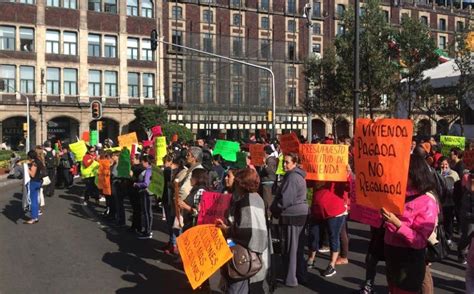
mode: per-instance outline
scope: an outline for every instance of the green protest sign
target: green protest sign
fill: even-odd
[[[129,178],[130,176],[131,165],[130,158],[130,152],[127,148],[123,148],[119,156],[119,159],[117,167],[117,171],[118,175],[117,176],[121,178]]]
[[[451,148],[457,147],[464,151],[465,147],[465,137],[449,136],[440,136],[440,141],[442,145],[442,154],[445,156],[449,156]]]
[[[238,169],[242,169],[247,167],[247,153],[245,152],[237,152],[236,157],[236,166]]]
[[[239,143],[230,141],[222,140],[217,140],[214,150],[213,154],[219,154],[226,160],[232,162],[236,162],[237,160],[236,153],[240,150],[240,146]]]
[[[96,130],[92,130],[90,133],[90,145],[92,146],[96,146],[98,142],[98,131]]]
[[[159,166],[153,165],[152,168],[152,172],[150,186],[149,184],[148,191],[152,194],[153,194],[158,198],[162,198],[164,190],[164,176],[163,171]]]

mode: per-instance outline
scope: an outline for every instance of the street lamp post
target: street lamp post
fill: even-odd
[[[360,81],[360,70],[359,66],[360,60],[360,42],[359,38],[360,32],[360,26],[359,22],[360,14],[360,0],[355,0],[355,31],[354,54],[354,88],[353,111],[353,137],[355,134],[356,119],[359,117],[359,105],[360,91],[359,87]]]
[[[312,20],[312,14],[313,8],[311,2],[305,3],[303,17],[305,17],[307,21],[308,33],[308,46],[307,57],[310,58],[312,54],[312,29],[313,25]],[[313,98],[311,86],[311,82],[307,77],[307,97],[308,101],[307,122],[307,139],[310,143],[312,140],[312,116]]]

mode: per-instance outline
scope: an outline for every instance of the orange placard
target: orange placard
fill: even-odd
[[[464,163],[466,169],[470,169],[468,170],[474,169],[474,150],[466,150],[463,155],[463,157],[462,159]]]
[[[280,147],[284,154],[287,154],[291,152],[296,153],[300,152],[299,151],[299,145],[300,143],[298,138],[296,134],[292,132],[292,133],[281,135],[280,140]]]
[[[303,168],[307,173],[306,180],[346,182],[348,173],[347,175],[348,156],[349,150],[347,145],[317,144],[299,144],[299,152]]]
[[[357,119],[354,141],[354,160],[356,176],[356,190],[357,204],[380,210],[383,207],[389,211],[399,215],[403,213],[407,184],[409,163],[410,161],[410,149],[413,132],[413,124],[411,120],[399,119],[382,119],[374,121],[367,119]]]
[[[193,289],[198,287],[229,260],[233,256],[219,228],[214,225],[198,225],[187,230],[177,239],[177,243],[185,272]]]
[[[88,143],[90,140],[90,132],[88,131],[84,131],[82,134],[81,139],[86,142]]]
[[[131,146],[134,144],[138,144],[138,140],[137,137],[136,132],[132,132],[134,133],[129,133],[124,135],[118,136],[118,143],[120,147],[125,147],[131,150]]]
[[[110,160],[106,159],[103,159],[99,160],[98,181],[98,189],[102,190],[102,194],[108,196],[112,195],[111,194],[110,172]]]
[[[265,161],[265,154],[264,147],[266,147],[262,144],[251,144],[250,143],[249,148],[251,159],[251,164],[255,166],[260,166],[264,165]]]

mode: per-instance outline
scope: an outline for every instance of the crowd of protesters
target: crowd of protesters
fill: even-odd
[[[162,166],[165,183],[163,195],[153,195],[148,188],[152,179],[152,168],[156,159],[149,147],[143,148],[133,156],[129,176],[120,178],[118,172],[120,150],[98,149],[90,145],[80,164],[80,174],[86,187],[82,204],[87,205],[91,198],[98,200],[104,196],[106,207],[102,215],[118,227],[127,226],[124,202],[128,198],[132,208],[130,231],[140,239],[153,239],[153,203],[155,198],[161,199],[169,240],[161,250],[179,260],[179,249],[175,240],[184,231],[196,225],[202,194],[207,191],[232,194],[232,202],[226,219],[219,219],[216,224],[226,237],[260,255],[265,265],[254,276],[244,280],[233,280],[223,272],[222,287],[226,293],[265,293],[269,289],[264,282],[272,268],[270,252],[278,253],[281,258],[283,272],[277,281],[289,287],[307,283],[307,268],[315,268],[318,253],[330,252],[329,264],[321,273],[326,278],[336,274],[336,267],[348,264],[349,240],[347,221],[350,216],[350,193],[354,192],[353,153],[350,145],[346,182],[321,182],[305,180],[306,174],[300,166],[300,159],[297,153],[283,153],[277,140],[260,139],[259,143],[265,144],[265,164],[258,168],[251,164],[249,144],[258,143],[254,139],[241,144],[241,150],[247,151],[247,166],[239,169],[235,163],[225,161],[220,154],[213,154],[214,140],[199,139],[195,142],[174,142],[170,144]],[[474,249],[471,242],[474,231],[474,171],[466,170],[462,161],[463,151],[459,148],[451,149],[448,157],[441,155],[441,145],[433,138],[412,143],[404,213],[400,216],[384,209],[380,212],[383,223],[381,227],[371,227],[371,237],[366,257],[366,278],[358,293],[375,293],[374,281],[378,262],[385,261],[387,281],[390,293],[435,293],[426,251],[429,246],[440,242],[438,226],[444,228],[446,242],[451,250],[457,250],[460,264],[467,264],[466,279],[467,293],[474,293]],[[52,196],[57,182],[63,187],[72,186],[76,162],[66,146],[55,152],[49,141],[44,146],[28,153],[29,205],[31,219],[25,222],[30,224],[39,222],[40,196],[44,177],[49,177],[51,183],[43,188],[45,196]],[[111,194],[106,196],[95,182],[99,159],[110,159],[110,174]],[[352,145],[350,139],[336,140],[332,136],[311,143]],[[277,175],[279,160],[283,160],[284,175]],[[455,245],[455,233],[461,234],[460,241]],[[200,290],[209,288],[209,283],[204,283]],[[305,260],[305,246],[309,250]]]

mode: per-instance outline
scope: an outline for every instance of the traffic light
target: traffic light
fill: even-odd
[[[273,120],[273,113],[270,109],[268,112],[267,110],[267,122],[272,122]]]
[[[91,102],[91,110],[92,118],[95,120],[97,120],[101,118],[102,116],[102,105],[100,101],[95,101]]]
[[[101,121],[97,121],[97,129],[98,131],[102,131],[103,127],[103,122]]]
[[[150,40],[151,38],[151,49],[152,51],[156,51],[158,44],[157,38],[158,38],[157,32],[155,29],[151,31]]]

